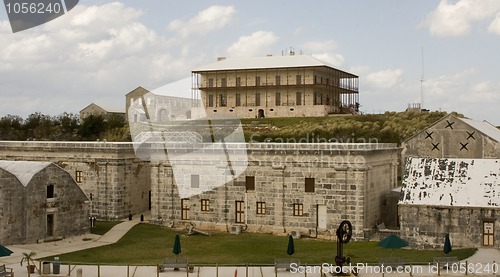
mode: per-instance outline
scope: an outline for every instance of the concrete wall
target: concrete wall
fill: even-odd
[[[69,174],[56,165],[52,164],[47,167],[33,176],[26,188],[26,211],[25,218],[27,223],[26,228],[26,235],[24,243],[29,243],[47,239],[63,238],[69,236],[79,235],[89,231],[89,215],[87,198],[83,192]],[[54,219],[53,235],[48,234],[47,215],[52,215]],[[54,185],[54,198],[47,198],[47,185]]]
[[[410,246],[418,248],[442,248],[444,244],[445,233],[449,233],[453,247],[479,247],[483,246],[483,221],[494,221],[494,247],[500,247],[500,208],[484,208],[437,206],[407,205],[399,205],[399,209],[401,229],[401,236],[410,242]]]
[[[152,164],[152,189],[153,199],[152,218],[159,223],[171,226],[195,224],[197,228],[226,230],[235,225],[240,225],[250,231],[285,233],[298,230],[305,234],[333,238],[335,230],[343,219],[352,221],[355,239],[364,238],[364,230],[374,227],[381,219],[381,200],[386,192],[396,186],[397,160],[399,150],[393,146],[380,149],[375,147],[363,150],[342,148],[347,145],[335,144],[250,144],[248,151],[248,166],[244,172],[233,180],[229,176],[221,174],[220,178],[229,178],[226,185],[189,197],[189,219],[181,220],[181,203],[172,168],[168,163]],[[317,209],[318,205],[324,205],[326,209],[326,228],[318,228]],[[244,223],[236,223],[236,201],[244,201]],[[315,178],[315,192],[305,192],[305,178]],[[246,176],[255,176],[255,190],[246,191]],[[303,204],[303,216],[293,216],[293,204]],[[192,171],[185,174],[203,174],[201,163],[199,167],[190,160]],[[262,215],[257,214],[256,202],[265,202],[266,212]],[[209,199],[210,207],[209,211],[201,211],[201,199]],[[333,151],[335,145],[340,147]]]
[[[500,145],[495,141],[473,128],[456,117],[450,114],[416,135],[402,144],[402,151],[403,161],[407,157],[423,157],[446,158],[500,158]],[[462,146],[466,144],[466,148]]]
[[[202,190],[189,198],[189,220],[181,220],[181,201],[174,177],[172,166],[169,162],[153,163],[136,159],[131,143],[118,143],[16,142],[0,142],[0,158],[5,159],[50,161],[55,162],[63,168],[75,179],[77,170],[83,173],[82,181],[79,185],[91,201],[92,213],[102,219],[124,218],[130,212],[134,214],[148,211],[151,192],[151,212],[153,220],[160,224],[173,225],[195,224],[201,228],[225,230],[235,224],[235,201],[245,201],[245,226],[251,231],[282,233],[299,230],[306,234],[334,237],[333,232],[344,218],[353,222],[355,239],[363,238],[365,229],[372,228],[382,220],[381,204],[385,193],[396,186],[399,148],[391,144],[366,144],[304,143],[288,144],[282,143],[228,144],[228,151],[240,151],[244,149],[248,156],[248,168],[233,180],[223,173],[211,175],[220,182],[221,177],[228,180],[226,185]],[[188,161],[183,165],[181,160],[176,161],[188,177],[193,174],[208,175],[198,164],[205,165],[210,162],[211,148],[206,147],[208,160]],[[326,208],[325,228],[319,228],[317,217],[319,205]],[[315,178],[315,192],[305,192],[305,178]],[[255,191],[247,191],[245,185],[246,176],[255,176]],[[266,212],[262,215],[256,215],[256,202],[266,202]],[[293,216],[293,204],[303,204],[303,216]],[[201,199],[209,199],[210,209],[206,212],[200,211]],[[205,180],[203,184],[209,187],[211,180]],[[177,151],[186,151],[180,147]]]
[[[1,141],[0,146],[0,159],[46,161],[54,162],[62,167],[76,180],[76,171],[82,171],[83,177],[82,182],[78,184],[91,201],[93,215],[101,219],[114,219],[126,217],[130,212],[135,214],[147,211],[149,206],[150,178],[151,174],[148,162],[138,159],[135,155],[132,145],[128,143],[84,142],[13,142]]]
[[[26,198],[24,187],[22,185],[15,176],[0,168],[0,223],[0,239],[4,245],[5,244],[14,243],[20,241],[19,238],[25,237],[25,226],[26,222],[24,217]]]
[[[13,175],[0,169],[0,174],[2,213],[0,213],[0,219],[3,223],[0,229],[0,239],[4,244],[31,243],[83,234],[89,231],[89,205],[87,198],[69,174],[55,164],[51,164],[34,175],[25,188]],[[54,185],[54,197],[47,198],[47,185]],[[53,226],[49,228],[48,217],[52,218]]]

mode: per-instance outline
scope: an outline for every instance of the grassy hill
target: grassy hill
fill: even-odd
[[[446,115],[446,112],[433,112],[425,113],[403,112],[387,112],[383,114],[351,115],[344,116],[281,118],[247,119],[241,120],[244,125],[245,140],[261,142],[266,141],[271,141],[280,143],[285,142],[351,142],[365,142],[400,143],[414,134]]]

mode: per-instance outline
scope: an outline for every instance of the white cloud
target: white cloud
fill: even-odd
[[[232,57],[242,57],[259,56],[263,56],[267,54],[272,53],[272,46],[278,41],[278,37],[272,32],[266,31],[257,31],[248,36],[241,36],[238,41],[232,44],[227,50],[228,55]]]
[[[436,36],[453,37],[465,36],[471,32],[472,23],[490,19],[500,11],[500,1],[496,0],[460,0],[454,3],[448,3],[448,0],[441,0],[437,8],[428,14],[427,18],[422,25],[428,27],[431,34]]]
[[[490,81],[484,81],[478,83],[471,86],[469,91],[464,91],[464,93],[459,96],[459,100],[463,102],[470,103],[479,103],[488,104],[496,102],[500,100],[500,84],[495,84]]]
[[[76,27],[91,26],[95,27],[104,26],[108,28],[113,27],[119,27],[125,23],[129,23],[130,21],[138,19],[143,13],[142,11],[125,6],[123,3],[117,2],[113,2],[97,6],[91,6],[87,7],[83,6],[78,6],[70,23],[72,27]],[[61,21],[52,21],[56,24]],[[68,13],[69,16],[72,13]]]
[[[432,78],[426,81],[424,85],[424,97],[425,107],[432,110],[441,109],[449,112],[456,111],[461,113],[469,117],[480,120],[496,120],[497,108],[500,101],[500,83],[489,81],[473,81],[477,76],[478,71],[474,69],[469,69],[449,75],[443,75],[436,78]],[[493,116],[488,118],[485,115]]]
[[[332,40],[329,40],[325,41],[312,41],[302,44],[302,48],[303,47],[305,51],[312,51],[313,53],[318,52],[326,52],[334,50],[336,47],[336,43]]]
[[[476,74],[476,70],[472,69],[468,69],[451,75],[443,75],[435,78],[431,78],[425,81],[424,86],[425,93],[432,97],[443,97],[445,98],[434,99],[437,101],[448,100],[453,95],[457,95],[461,91],[468,90],[465,88],[470,88],[469,80]]]
[[[400,83],[402,75],[403,75],[403,70],[401,69],[385,69],[387,70],[383,70],[376,72],[371,73],[366,76],[366,82],[370,85],[377,88],[389,89],[394,87],[398,84]]]
[[[345,61],[344,57],[340,54],[330,53],[323,53],[321,54],[313,54],[312,56],[331,65],[335,67],[341,67],[343,66]]]
[[[300,46],[304,49],[300,49],[307,53],[311,53],[313,57],[330,64],[336,67],[340,67],[344,65],[345,60],[342,55],[334,52],[335,48],[337,47],[335,41],[331,40],[326,41],[312,41],[305,43]]]
[[[97,102],[108,106],[123,107],[124,95],[139,85],[151,89],[169,82],[189,76],[193,63],[199,63],[200,55],[182,55],[179,45],[184,45],[181,39],[174,46],[169,40],[139,22],[142,11],[128,7],[121,3],[115,2],[97,6],[77,5],[72,11],[59,18],[33,29],[13,34],[8,34],[0,36],[0,81],[3,85],[2,98],[10,101],[0,101],[0,111],[4,114],[9,113],[24,116],[37,110],[49,114],[56,114],[64,111],[76,112],[91,102]],[[3,20],[0,25],[0,29],[8,28]],[[190,37],[190,41],[197,41]]]
[[[179,19],[174,20],[168,25],[167,29],[174,32],[178,33],[183,39],[191,35],[205,35],[210,32],[216,30],[221,29],[229,24],[236,12],[235,6],[212,6],[200,12],[194,17],[186,21],[183,21]]]
[[[488,31],[495,34],[500,35],[500,13],[499,11],[496,15],[495,19],[492,21],[488,28]]]

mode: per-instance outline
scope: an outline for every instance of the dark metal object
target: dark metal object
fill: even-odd
[[[335,262],[337,267],[340,267],[340,271],[339,269],[338,272],[342,272],[342,268],[343,264],[350,263],[350,259],[348,257],[344,257],[343,254],[343,244],[345,244],[349,242],[352,236],[352,225],[350,221],[345,220],[340,223],[340,224],[337,230],[336,229],[337,240],[338,238],[337,245],[337,255],[335,258]]]

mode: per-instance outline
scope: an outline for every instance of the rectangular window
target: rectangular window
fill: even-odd
[[[253,176],[246,176],[246,190],[249,191],[254,191],[255,189],[255,177]]]
[[[266,203],[264,202],[257,202],[256,205],[256,210],[257,208],[256,213],[258,215],[265,215],[266,213]]]
[[[240,94],[236,94],[236,101],[235,106],[241,106],[241,96]]]
[[[235,201],[235,223],[244,223],[244,201]]]
[[[294,204],[293,205],[293,216],[303,216],[303,204],[296,203]]]
[[[305,178],[305,192],[314,192],[315,190],[315,179],[313,178]]]
[[[79,170],[76,170],[75,179],[77,183],[82,183],[83,181],[83,172]]]
[[[237,87],[241,86],[241,77],[236,77],[236,85]]]
[[[200,176],[198,175],[191,175],[191,188],[199,188],[200,178]]]
[[[256,93],[255,96],[255,106],[260,106],[260,93]]]
[[[214,87],[214,79],[213,78],[209,78],[208,81],[208,87],[210,88]]]
[[[314,92],[314,105],[322,105],[322,94],[318,92]]]
[[[221,87],[227,87],[227,79],[225,78],[221,78]]]
[[[300,91],[296,92],[296,105],[302,105],[302,95]]]
[[[201,211],[208,212],[210,209],[210,200],[208,199],[201,199]]]
[[[281,76],[276,76],[276,85],[281,85]]]
[[[296,75],[296,83],[297,85],[301,85],[302,83],[302,79],[301,75]]]
[[[208,96],[208,105],[206,106],[210,107],[213,107],[214,105],[214,95],[210,94]]]
[[[47,197],[48,198],[54,198],[54,185],[47,185],[47,191],[46,189],[47,195],[46,193]]]
[[[181,219],[184,220],[189,220],[189,199],[181,199]]]
[[[226,94],[219,94],[219,106],[224,107],[228,106],[227,105],[227,103]]]
[[[280,106],[281,104],[281,94],[280,92],[276,92],[275,95],[275,104],[276,106]]]
[[[256,76],[255,79],[255,84],[256,86],[260,86],[261,84],[260,76]]]

